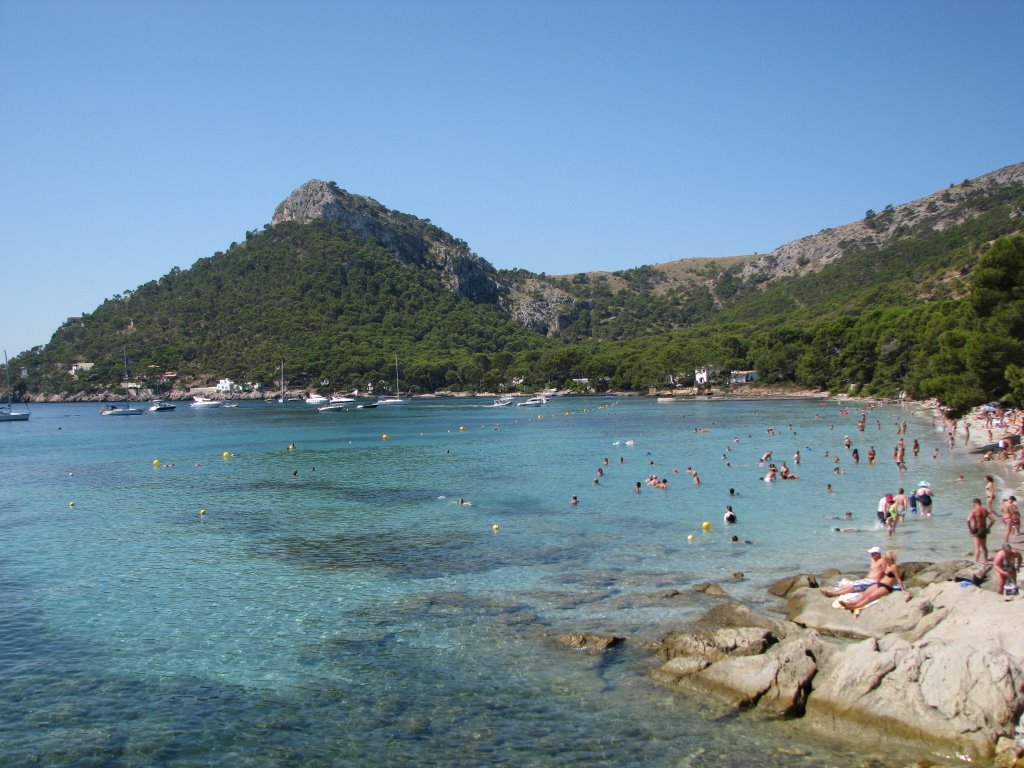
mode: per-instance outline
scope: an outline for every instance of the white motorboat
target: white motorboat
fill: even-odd
[[[120,406],[108,404],[101,407],[100,413],[104,416],[127,416],[140,415],[144,413],[143,409],[130,406],[126,403],[124,406]]]
[[[504,395],[495,399],[491,404],[485,405],[482,407],[490,408],[503,407],[507,407],[513,404],[515,400],[515,395]]]
[[[159,412],[172,411],[176,409],[176,405],[160,399],[157,399],[152,401],[148,409],[151,412]]]
[[[318,411],[322,413],[343,411],[347,409],[347,403],[342,402],[336,403],[330,402],[319,407]]]
[[[329,400],[329,404],[344,404],[356,402],[355,398],[353,397],[341,395],[333,395]]]
[[[27,412],[17,412],[13,411],[11,402],[12,390],[10,382],[9,367],[7,360],[6,350],[4,350],[4,365],[6,378],[7,394],[7,401],[6,406],[0,407],[0,422],[27,421],[31,415]]]
[[[519,407],[537,407],[546,405],[548,401],[547,397],[540,395],[535,395],[522,402],[515,403]]]
[[[326,404],[330,402],[328,398],[318,393],[313,393],[306,397],[304,402],[311,405],[321,405]]]
[[[206,408],[223,407],[225,402],[199,395],[195,395],[191,404],[191,408]]]

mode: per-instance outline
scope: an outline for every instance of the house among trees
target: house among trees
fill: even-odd
[[[722,373],[723,369],[717,366],[706,366],[695,369],[695,386],[707,386]]]
[[[756,371],[750,370],[733,370],[730,374],[730,382],[732,385],[752,383],[757,380],[758,376]]]
[[[87,372],[93,368],[95,364],[91,362],[78,362],[73,364],[69,370],[69,375],[76,376],[79,371]]]

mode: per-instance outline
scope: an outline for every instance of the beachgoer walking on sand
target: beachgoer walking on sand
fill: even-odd
[[[1016,497],[1011,494],[1003,503],[1002,507],[1003,517],[1003,521],[1006,526],[1006,534],[1004,538],[1004,542],[1008,543],[1012,535],[1020,535],[1021,514],[1016,502]]]
[[[883,575],[885,568],[885,563],[881,555],[882,551],[880,547],[876,546],[867,550],[872,559],[866,578],[842,587],[822,590],[827,597],[835,597],[854,592],[863,592],[867,587],[875,585]]]
[[[986,539],[989,531],[990,516],[987,509],[983,506],[979,497],[973,500],[974,506],[966,519],[968,530],[974,541],[974,554],[975,562],[989,562]]]

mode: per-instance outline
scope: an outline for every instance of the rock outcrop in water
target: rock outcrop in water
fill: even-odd
[[[756,708],[767,713],[786,716],[803,715],[813,725],[854,738],[894,737],[973,758],[990,758],[998,752],[1000,765],[1023,766],[1022,746],[1014,740],[1024,708],[1024,598],[1007,599],[977,585],[973,579],[929,582],[933,579],[973,573],[980,581],[985,571],[963,562],[932,566],[918,563],[909,594],[895,593],[855,615],[832,606],[810,576],[787,580],[775,589],[786,596],[788,621],[763,618],[736,604],[709,611],[693,630],[669,633],[662,641],[658,653],[663,663],[656,676],[664,683],[710,692],[740,708]]]

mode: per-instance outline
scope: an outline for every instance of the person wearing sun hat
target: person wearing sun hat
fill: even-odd
[[[866,577],[845,585],[822,590],[827,597],[836,597],[854,592],[861,592],[878,583],[885,571],[885,562],[882,557],[882,549],[878,545],[867,550],[871,558],[871,564]]]
[[[933,494],[934,493],[930,485],[927,481],[922,481],[918,483],[918,488],[915,494],[922,513],[927,516],[931,516],[932,512]]]

